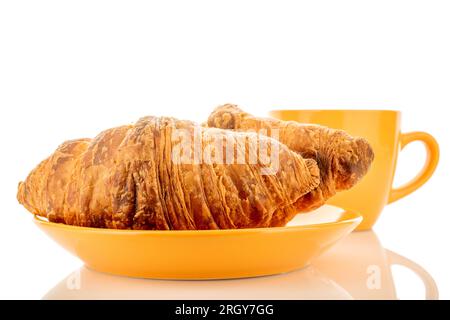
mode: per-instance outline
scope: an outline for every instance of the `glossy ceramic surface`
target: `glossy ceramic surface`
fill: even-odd
[[[141,231],[86,228],[48,222],[38,217],[34,218],[35,223],[55,241],[82,260],[88,267],[98,271],[125,276],[161,279],[217,279],[251,277],[281,273],[301,268],[356,228],[362,219],[358,214],[331,206],[325,206],[313,212],[297,215],[286,227],[251,229],[184,231]]]
[[[404,197],[422,186],[433,174],[439,159],[439,146],[435,139],[427,133],[421,132],[401,133],[401,115],[399,111],[379,110],[275,110],[270,112],[270,116],[283,120],[297,121],[303,123],[309,123],[318,124],[338,129],[343,129],[352,135],[366,138],[374,149],[375,159],[369,172],[358,184],[350,190],[341,192],[331,199],[328,203],[360,213],[363,217],[363,221],[356,230],[370,229],[375,223],[385,205]],[[392,188],[398,154],[400,150],[413,141],[420,141],[426,146],[427,154],[427,159],[421,171],[411,181],[397,189]]]
[[[393,264],[402,266],[400,274],[415,274],[416,279],[423,283],[423,288],[418,284],[418,290],[406,299],[439,299],[439,293],[435,281],[427,271],[417,263],[406,258],[383,247],[377,235],[371,230],[350,234],[324,253],[312,261],[310,266],[291,272],[271,276],[240,279],[194,281],[182,281],[141,279],[115,276],[94,271],[83,266],[73,271],[51,289],[43,298],[48,299],[134,299],[155,300],[166,299],[185,300],[208,299],[231,300],[250,299],[261,300],[284,299],[362,299],[366,300],[391,299],[401,299],[402,295],[412,279],[408,277],[404,279],[391,271]]]

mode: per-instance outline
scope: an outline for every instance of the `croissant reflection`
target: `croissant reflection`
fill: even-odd
[[[336,246],[314,261],[310,267],[288,273],[271,276],[243,279],[195,281],[151,280],[121,277],[101,273],[82,267],[69,275],[46,294],[43,299],[206,299],[346,299],[393,299],[397,298],[390,264],[400,264],[414,271],[423,280],[426,290],[426,299],[438,299],[438,293],[436,284],[430,275],[417,264],[390,251],[382,248],[376,234],[372,231],[364,231],[351,234]]]

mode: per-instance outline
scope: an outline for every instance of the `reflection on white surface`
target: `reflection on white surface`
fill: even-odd
[[[346,290],[354,299],[397,299],[393,276],[391,270],[391,265],[401,265],[413,271],[422,281],[426,290],[425,299],[438,299],[438,290],[434,280],[422,267],[412,261],[384,248],[373,231],[363,231],[361,232],[354,232],[344,239],[334,247],[323,255],[314,261],[313,266]]]
[[[69,275],[46,294],[44,299],[396,299],[396,293],[390,265],[398,264],[407,267],[416,273],[422,280],[425,286],[427,299],[438,299],[438,293],[436,284],[430,275],[418,265],[411,261],[382,247],[374,231],[353,232],[330,250],[314,261],[311,266],[298,271],[272,276],[231,280],[191,281],[137,279],[104,274],[83,267]]]

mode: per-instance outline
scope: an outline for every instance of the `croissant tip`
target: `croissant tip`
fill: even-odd
[[[243,112],[236,104],[226,103],[215,108],[208,118],[207,124],[211,127],[216,127],[224,129],[233,129],[236,125],[237,117]]]
[[[356,140],[356,144],[357,144],[359,149],[363,151],[361,152],[367,160],[368,166],[372,163],[375,157],[375,155],[373,149],[370,144],[366,139],[362,138],[357,138]]]
[[[352,152],[351,158],[346,156],[340,159],[339,158],[338,177],[336,184],[337,190],[346,190],[351,188],[359,182],[366,174],[369,170],[375,156],[374,152],[371,146],[367,140],[363,138],[356,138],[353,143]]]

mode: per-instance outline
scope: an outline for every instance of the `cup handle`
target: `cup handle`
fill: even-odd
[[[421,279],[424,284],[425,288],[425,300],[437,300],[439,297],[438,289],[436,284],[434,280],[429,273],[425,270],[419,265],[412,261],[396,253],[386,249],[385,250],[390,265],[398,265],[403,266],[413,271]]]
[[[413,141],[422,141],[426,147],[427,155],[426,161],[422,169],[412,180],[400,187],[392,189],[390,193],[388,203],[394,202],[401,198],[402,198],[416,190],[429,180],[436,168],[439,160],[439,146],[434,137],[427,133],[423,132],[411,132],[409,133],[401,134],[400,139],[400,145],[401,149]]]

